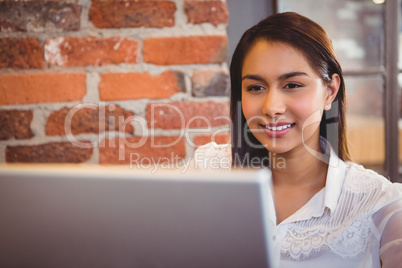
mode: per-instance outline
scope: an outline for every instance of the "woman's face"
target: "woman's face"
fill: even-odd
[[[335,74],[331,83],[326,86],[320,77],[313,70],[303,55],[293,47],[284,43],[259,40],[251,49],[245,58],[242,70],[242,109],[252,134],[271,152],[281,154],[303,149],[305,145],[319,152],[319,125],[324,109],[329,110],[339,88],[339,76]]]

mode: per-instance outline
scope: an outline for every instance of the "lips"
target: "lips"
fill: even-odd
[[[271,123],[263,125],[262,124],[260,125],[264,130],[267,135],[273,137],[280,137],[288,133],[295,125],[295,123],[292,123],[282,122],[280,123]]]

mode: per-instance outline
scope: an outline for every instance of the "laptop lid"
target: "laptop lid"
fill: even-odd
[[[257,172],[199,173],[188,172],[184,174],[169,172],[152,174],[120,168],[101,168],[25,168],[20,170],[11,168],[1,168],[0,176],[0,267],[273,267],[273,262],[270,230],[272,226],[268,222],[269,205],[267,196],[269,189],[270,172],[266,170]]]

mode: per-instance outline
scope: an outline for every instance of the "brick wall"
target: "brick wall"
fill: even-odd
[[[0,0],[0,162],[122,164],[133,160],[145,164],[153,161],[176,162],[190,157],[196,147],[213,139],[220,143],[228,141],[228,95],[229,82],[227,64],[227,33],[228,13],[225,1],[179,0],[164,1],[160,0],[34,0],[24,1]]]

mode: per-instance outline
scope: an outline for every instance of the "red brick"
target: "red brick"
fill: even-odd
[[[32,121],[33,117],[33,111],[11,110],[0,110],[0,140],[5,140],[13,138],[20,139],[27,139],[32,137],[35,135],[31,129],[30,125]]]
[[[80,23],[81,7],[75,3],[64,3],[60,1],[54,2],[43,0],[37,0],[33,1],[0,1],[0,31],[18,31],[41,32],[70,31],[78,31],[80,28]]]
[[[89,65],[98,66],[125,63],[132,64],[137,62],[137,58],[138,42],[119,37],[109,38],[91,38],[69,37],[58,37],[47,41],[45,45],[45,55],[46,61],[52,65],[61,66],[85,66]]]
[[[182,102],[160,103],[151,103],[147,105],[146,116],[150,128],[170,129],[193,128],[203,128],[226,125],[230,124],[228,103],[219,103],[211,101],[205,102]],[[226,118],[222,118],[223,115]]]
[[[30,146],[26,145],[22,146],[7,146],[6,151],[6,162],[11,163],[81,163],[89,160],[92,154],[92,148],[80,148],[75,146],[69,142],[59,142],[55,143],[50,143]]]
[[[159,75],[154,76],[148,73],[108,73],[100,75],[101,80],[99,84],[99,92],[101,100],[116,100],[135,99],[148,98],[152,99],[167,98],[177,93],[185,90],[184,79],[184,75],[179,72],[166,71]]]
[[[191,79],[192,85],[192,95],[197,97],[216,96],[228,96],[229,90],[230,81],[228,73],[222,70],[197,70],[199,71],[194,71],[193,75]]]
[[[210,23],[216,26],[223,23],[228,23],[228,11],[226,3],[221,1],[184,1],[184,8],[187,18],[188,23],[198,24],[205,23]]]
[[[174,2],[170,1],[131,0],[92,0],[92,4],[89,13],[89,17],[94,26],[100,28],[116,28],[139,27],[172,27],[175,23],[175,19],[174,15],[176,10],[176,6]]]
[[[154,137],[149,136],[145,137],[132,137],[109,140],[102,140],[99,150],[99,160],[100,164],[130,164],[130,158],[132,164],[135,165],[134,160],[139,164],[147,165],[154,162],[161,163],[174,163],[179,161],[186,156],[185,149],[185,141],[183,137],[176,136],[172,137],[158,136]],[[144,144],[141,143],[141,139],[144,139]],[[135,146],[138,145],[138,148],[129,148]],[[120,153],[123,159],[119,160]],[[130,144],[128,146],[124,144]]]
[[[212,135],[199,135],[194,137],[194,143],[196,146],[197,147],[211,142],[215,142],[218,144],[226,144],[230,143],[230,134],[228,133],[218,133],[220,134]]]
[[[226,60],[227,52],[227,36],[190,36],[188,37],[149,38],[143,41],[143,56],[145,62],[160,65],[189,64],[197,64],[220,63],[224,62]]]
[[[37,73],[33,74],[10,74],[0,75],[0,105],[15,104],[41,103],[56,102],[60,102],[81,101],[86,92],[86,77],[85,73]]]
[[[133,113],[125,110],[117,105],[108,105],[106,108],[102,107],[100,112],[98,107],[84,107],[77,109],[64,108],[60,110],[52,112],[49,117],[46,124],[46,134],[51,136],[56,135],[66,135],[64,126],[67,115],[71,111],[69,120],[71,120],[70,129],[72,134],[91,133],[99,133],[102,131],[100,130],[109,131],[113,130],[131,133],[135,132],[133,127],[128,121],[125,125],[123,121],[134,115]],[[100,118],[99,113],[101,113],[101,117],[105,116],[103,122],[104,125],[100,127]]]
[[[27,38],[2,38],[0,41],[0,68],[24,69],[37,68],[41,68],[45,67],[43,55],[43,51],[42,47],[37,39]]]

